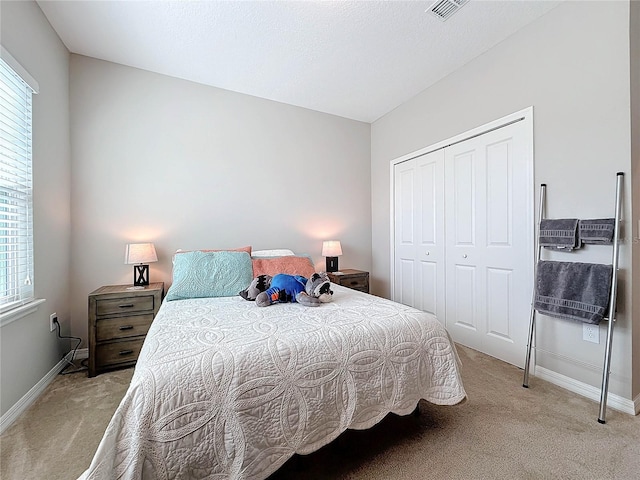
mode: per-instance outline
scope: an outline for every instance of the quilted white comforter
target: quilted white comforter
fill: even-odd
[[[334,439],[346,429],[369,429],[391,411],[401,415],[412,412],[420,398],[444,406],[459,403],[466,395],[459,375],[456,351],[443,327],[431,314],[333,284],[334,301],[313,309],[296,304],[280,304],[262,308],[239,297],[164,302],[147,336],[129,388],[108,427],[91,464],[81,479],[265,479],[295,453],[311,453]]]

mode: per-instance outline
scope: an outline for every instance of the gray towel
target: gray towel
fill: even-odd
[[[581,220],[579,222],[579,238],[582,243],[589,244],[610,244],[613,242],[615,222],[615,218],[609,218],[605,219]]]
[[[578,219],[543,219],[540,224],[539,241],[540,245],[546,248],[562,250],[573,250],[581,247],[578,237]]]
[[[534,308],[539,312],[546,315],[561,318],[571,319],[593,324],[598,324],[603,318],[608,308],[613,269],[611,265],[570,262],[540,261],[537,268],[536,289]]]

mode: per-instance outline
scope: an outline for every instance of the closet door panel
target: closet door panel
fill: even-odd
[[[455,341],[462,344],[478,350],[481,350],[481,342],[478,334],[479,320],[477,302],[478,297],[474,292],[477,287],[477,269],[472,266],[459,264],[447,270],[448,287],[446,300],[447,320],[447,328],[452,334]]]
[[[422,291],[422,297],[419,308],[425,311],[437,316],[437,312],[439,308],[438,293],[438,272],[439,266],[436,262],[424,261],[420,261],[420,282],[423,286]]]
[[[397,275],[400,281],[397,283],[399,287],[397,293],[398,301],[406,305],[418,308],[416,304],[416,293],[417,289],[415,283],[415,260],[411,258],[407,259],[400,259]]]
[[[486,157],[487,185],[486,205],[487,217],[487,246],[510,246],[512,239],[512,224],[511,220],[512,214],[512,167],[509,155],[510,142],[499,142],[499,143],[487,146]]]
[[[423,162],[417,164],[420,186],[420,198],[421,204],[419,208],[421,231],[420,239],[423,247],[433,246],[438,244],[437,238],[438,228],[437,221],[438,215],[437,210],[440,206],[437,197],[438,181],[435,161]]]
[[[416,282],[421,300],[419,308],[435,315],[444,326],[445,320],[445,251],[444,210],[444,150],[439,150],[423,156],[416,158],[416,167],[418,174],[418,196],[420,200],[415,213],[418,218],[416,222],[420,229],[419,242],[416,252],[416,257],[420,262],[419,278]]]
[[[454,245],[461,246],[473,245],[475,242],[475,189],[475,169],[474,150],[452,155],[453,171],[452,179],[453,198],[453,216],[450,221],[453,221],[455,228],[452,233],[454,234]]]
[[[465,265],[456,265],[454,272],[454,280],[453,284],[455,291],[455,309],[452,315],[456,325],[460,325],[473,330],[477,330],[476,307],[473,292],[476,287],[476,267]]]
[[[529,216],[532,209],[532,199],[527,195],[530,191],[529,167],[530,157],[527,152],[527,141],[523,123],[520,122],[483,135],[486,139],[487,200],[487,245],[486,252],[487,274],[487,296],[486,329],[483,350],[496,357],[518,366],[523,367],[525,357],[533,277],[533,234]]]
[[[476,142],[468,141],[446,148],[445,154],[446,256],[446,325],[456,341],[480,351],[482,343],[483,320],[482,307],[484,282],[482,282],[483,272],[482,260],[477,253],[480,237],[478,215],[482,206],[478,201],[479,187],[482,181],[483,168],[482,151]]]
[[[394,287],[393,298],[398,302],[421,309],[433,314],[444,324],[445,269],[444,264],[444,152],[439,150],[396,165],[394,171]]]
[[[394,268],[394,299],[403,304],[414,306],[415,300],[415,225],[415,162],[410,161],[395,166],[394,171],[394,247],[395,251]]]
[[[512,271],[503,269],[491,268],[487,268],[487,335],[511,342],[514,342],[511,337],[510,320],[511,317],[510,310],[512,295]]]
[[[447,186],[446,193],[447,205],[452,202],[454,207],[447,210],[447,218],[455,217],[455,231],[447,230],[447,273],[463,265],[475,268],[475,284],[467,293],[447,277],[447,320],[453,315],[459,317],[461,313],[450,310],[461,305],[468,311],[466,304],[472,297],[475,317],[473,333],[459,320],[447,325],[456,341],[513,364],[521,366],[524,360],[532,280],[532,251],[528,251],[530,243],[531,228],[526,224],[518,223],[518,215],[528,218],[532,200],[526,196],[529,191],[527,157],[524,147],[522,124],[512,124],[447,148],[445,161]],[[460,295],[467,295],[467,299],[460,299]]]
[[[404,246],[413,247],[415,240],[414,236],[415,228],[415,217],[414,212],[415,196],[415,172],[413,168],[413,162],[399,168],[397,175],[397,184],[395,204],[396,214],[396,240],[400,246]]]
[[[516,341],[513,325],[518,321],[514,316],[513,307],[517,297],[513,284],[514,270],[517,266],[517,251],[513,246],[514,182],[513,171],[514,137],[509,130],[492,132],[486,136],[485,156],[487,185],[486,206],[487,217],[486,260],[486,324],[484,348],[500,358],[508,358]]]

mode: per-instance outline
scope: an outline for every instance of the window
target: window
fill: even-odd
[[[35,92],[6,60],[10,61],[14,67],[15,62],[3,48],[0,63],[0,314],[32,301],[34,296],[33,277],[33,232],[32,209],[32,96]]]

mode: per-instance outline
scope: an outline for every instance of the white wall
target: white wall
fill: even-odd
[[[631,89],[631,141],[633,200],[632,215],[628,216],[634,224],[629,228],[634,234],[632,249],[633,265],[632,298],[640,299],[640,1],[632,1],[630,5],[630,59],[631,79],[630,83]],[[640,300],[638,300],[633,302],[633,318],[635,324],[633,330],[633,343],[634,351],[640,351],[640,308]],[[634,374],[632,391],[634,397],[640,394],[640,353],[633,356],[632,370]]]
[[[532,105],[534,114],[536,196],[541,182],[548,184],[548,217],[596,218],[613,216],[616,171],[624,171],[627,176],[624,202],[626,241],[621,250],[619,312],[613,351],[610,392],[631,399],[631,257],[630,244],[631,170],[629,38],[629,2],[566,2],[441,81],[372,124],[372,248],[373,292],[386,296],[390,293],[390,272],[389,164],[391,160]],[[538,316],[538,347],[551,353],[539,353],[538,364],[548,369],[595,386],[600,387],[604,341],[599,345],[583,342],[580,324]],[[609,263],[611,259],[611,248],[590,246],[572,256],[572,260]],[[604,340],[605,324],[600,329]]]
[[[222,248],[251,245],[256,249],[286,247],[312,255],[319,269],[324,269],[324,259],[320,256],[322,239],[338,238],[342,243],[341,267],[369,270],[371,257],[370,124],[363,123],[72,54],[71,59],[72,206],[72,276],[71,291],[74,334],[87,339],[87,293],[104,284],[132,283],[132,266],[123,264],[125,243],[148,240],[155,243],[160,261],[150,266],[150,280],[170,282],[172,253],[177,249]]]
[[[68,306],[70,223],[70,157],[69,134],[69,53],[57,36],[35,2],[2,2],[0,8],[0,42],[39,84],[40,93],[33,98],[33,151],[35,292],[37,297],[47,299],[37,312],[0,328],[0,414],[4,414],[56,365],[69,348],[69,341],[58,341],[55,334],[49,331],[49,314],[56,311],[65,334],[69,331],[70,310]]]

